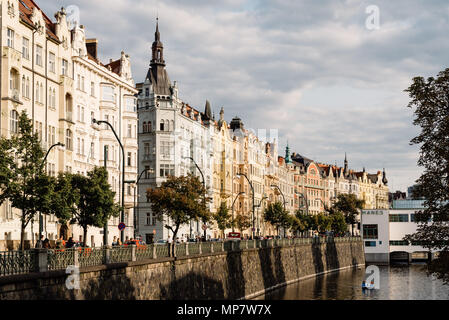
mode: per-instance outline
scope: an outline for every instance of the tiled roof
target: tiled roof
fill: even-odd
[[[26,22],[31,25],[33,25],[33,22],[31,21],[32,9],[35,8],[40,10],[44,19],[46,26],[46,32],[49,37],[57,41],[59,41],[59,40],[55,33],[55,25],[39,7],[33,0],[20,0],[19,3],[19,7],[20,17]]]

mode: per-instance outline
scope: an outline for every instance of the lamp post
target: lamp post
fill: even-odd
[[[122,164],[123,168],[122,173],[122,195],[121,200],[122,204],[121,209],[121,223],[125,222],[124,221],[124,198],[125,192],[124,187],[125,181],[125,155],[124,148],[120,140],[113,127],[109,122],[101,120],[92,119],[92,123],[100,125],[101,124],[106,124],[113,132],[120,146],[122,153]],[[124,243],[124,230],[121,230],[120,234],[121,242]]]
[[[45,165],[46,161],[47,158],[51,150],[55,147],[60,146],[64,147],[66,145],[64,144],[59,142],[57,143],[52,145],[48,150],[41,164],[41,170],[44,165]],[[43,219],[42,214],[43,213],[39,212],[39,239],[40,241],[43,231]]]
[[[260,201],[258,205],[256,205],[256,208],[260,208],[262,204],[263,200],[268,199],[268,198],[265,194],[262,199]],[[260,236],[260,220],[259,218],[258,226],[258,236]],[[259,215],[258,213],[258,218],[259,216]],[[259,213],[259,209],[258,212]]]
[[[138,238],[137,237],[136,229],[137,223],[139,219],[138,218],[136,202],[136,189],[141,178],[143,174],[147,172],[152,173],[154,173],[154,169],[152,168],[148,169],[144,169],[140,174],[137,180],[136,181],[132,180],[126,181],[124,182],[130,184],[135,184],[134,189],[134,211],[133,209],[134,217],[134,239]]]
[[[203,201],[204,207],[205,205],[206,201],[206,191],[205,180],[204,175],[202,171],[196,162],[193,158],[194,157],[182,157],[182,159],[190,159],[194,164],[200,173],[202,177],[202,182],[204,190]],[[204,229],[204,238],[206,241],[206,229]],[[197,228],[197,233],[199,230],[197,226]],[[191,231],[189,232],[191,233]],[[191,238],[191,234],[190,235]]]
[[[254,196],[255,198],[254,190],[253,186],[251,182],[247,176],[247,175],[243,173],[239,173],[235,175],[239,178],[241,177],[239,176],[244,176],[248,182],[251,188],[252,192],[252,229],[252,237],[254,240],[255,234],[254,222],[255,210],[255,205]]]
[[[315,200],[319,200],[323,205],[325,211],[327,211],[327,207],[323,200],[319,198],[316,198],[313,200],[317,201]]]
[[[232,206],[232,222],[233,220],[232,228],[232,232],[234,232],[234,206],[235,202],[240,195],[245,195],[245,192],[241,192],[238,194],[237,195],[233,201]]]

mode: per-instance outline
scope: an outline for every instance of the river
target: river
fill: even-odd
[[[365,267],[358,269],[349,269],[334,273],[332,273],[301,281],[278,289],[261,296],[255,298],[255,300],[365,300],[449,300],[449,285],[444,285],[442,280],[437,279],[432,276],[427,276],[425,264],[413,264],[409,266],[379,266],[380,274],[379,290],[362,290],[361,284],[365,277]]]

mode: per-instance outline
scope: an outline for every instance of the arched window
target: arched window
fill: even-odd
[[[163,119],[162,121],[161,119],[160,126],[160,131],[164,131],[164,124],[165,124]]]
[[[15,110],[11,110],[10,115],[10,129],[11,133],[18,133],[18,112]]]
[[[17,70],[13,69],[11,69],[10,72],[10,88],[13,94],[14,94],[14,92],[18,94],[18,92],[20,84],[19,74]]]
[[[29,77],[27,77],[26,84],[26,97],[29,98],[30,98],[30,81]]]
[[[42,82],[40,85],[40,102],[43,103],[44,97],[43,86]]]
[[[166,127],[166,131],[170,131],[170,123],[168,119],[165,120]]]
[[[170,127],[173,132],[174,130],[174,122],[175,121],[171,120],[171,124]]]
[[[65,102],[66,106],[66,119],[72,121],[72,108],[73,110],[72,103],[72,99],[70,95],[68,93],[66,96]]]
[[[143,122],[143,133],[147,133],[148,132],[147,127],[147,123],[145,122]]]
[[[72,133],[70,129],[67,129],[66,132],[66,149],[70,150],[74,150],[71,148],[73,148],[72,141]]]
[[[25,76],[23,76],[22,79],[22,96],[25,97],[26,97],[26,83]]]
[[[152,132],[152,125],[150,120],[148,123],[148,127],[146,128],[148,128],[148,132]]]

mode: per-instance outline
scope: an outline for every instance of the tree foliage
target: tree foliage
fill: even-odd
[[[229,214],[229,211],[225,202],[221,202],[220,206],[217,211],[213,216],[213,218],[216,222],[219,230],[221,230],[224,238],[224,231],[228,228],[229,228],[233,227],[234,223],[232,219],[232,215]]]
[[[241,214],[237,214],[235,220],[235,225],[238,229],[241,233],[242,232],[252,226],[251,221],[251,220],[249,216]]]
[[[411,140],[411,145],[420,145],[420,155],[418,161],[418,166],[423,167],[424,171],[417,181],[417,185],[414,189],[414,196],[425,199],[424,205],[425,209],[416,212],[415,219],[419,224],[416,234],[407,235],[404,239],[410,241],[419,241],[422,245],[430,250],[441,250],[440,257],[430,264],[430,270],[445,281],[449,282],[449,185],[449,68],[438,74],[436,78],[431,77],[426,80],[422,77],[415,77],[410,87],[406,90],[411,100],[407,106],[414,110],[414,119],[413,124],[421,129],[420,134]]]
[[[53,196],[54,178],[50,177],[45,173],[43,159],[44,161],[44,151],[41,146],[40,140],[38,134],[33,131],[32,121],[28,117],[26,113],[22,112],[19,117],[18,124],[18,133],[12,135],[10,139],[4,137],[0,137],[0,150],[2,159],[0,161],[0,202],[8,198],[13,208],[21,209],[21,248],[24,249],[24,239],[25,229],[28,225],[35,217],[38,212],[45,214],[50,213]]]
[[[173,176],[169,176],[165,182],[163,182],[159,188],[151,188],[147,190],[147,197],[151,204],[151,209],[158,219],[163,222],[165,217],[165,227],[173,232],[173,238],[175,240],[180,226],[188,223],[192,220],[196,220],[200,219],[204,222],[210,221],[211,214],[206,205],[210,202],[210,198],[204,197],[206,191],[203,185],[196,176],[190,174],[186,176],[177,177]]]
[[[265,208],[264,213],[264,219],[272,225],[275,226],[278,231],[278,235],[280,226],[285,227],[287,224],[288,220],[288,212],[284,210],[283,204],[282,203],[277,201],[278,202],[271,203]]]
[[[355,194],[339,194],[336,201],[330,210],[332,212],[337,211],[343,213],[344,217],[347,224],[351,225],[352,230],[352,234],[354,234],[353,229],[353,225],[357,222],[357,218],[359,211],[363,209],[364,204],[364,200],[358,199]]]

